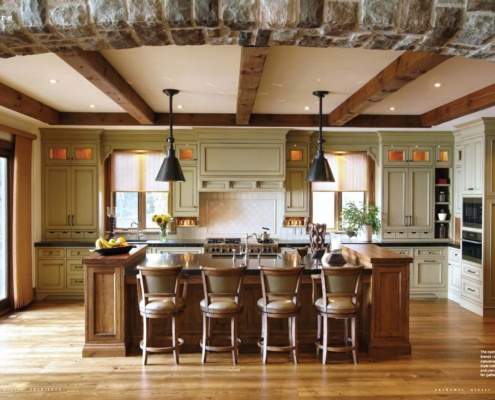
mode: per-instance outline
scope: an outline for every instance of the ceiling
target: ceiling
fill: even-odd
[[[292,46],[262,47],[227,46],[165,46],[64,54],[49,53],[0,59],[0,114],[10,115],[39,127],[57,126],[66,127],[102,127],[106,129],[161,129],[169,124],[169,100],[161,90],[174,87],[180,91],[174,98],[174,126],[275,126],[313,128],[317,126],[318,100],[311,92],[324,89],[330,92],[323,100],[323,123],[326,130],[358,129],[451,129],[459,123],[481,117],[495,117],[495,63],[489,61],[398,51],[337,48],[312,48]]]

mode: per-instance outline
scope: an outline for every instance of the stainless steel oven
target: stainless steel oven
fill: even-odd
[[[464,230],[462,231],[461,248],[462,256],[462,260],[469,261],[478,264],[482,264],[482,232],[477,232]]]
[[[466,228],[482,229],[482,198],[463,198],[462,220],[462,224],[463,228],[468,227]]]

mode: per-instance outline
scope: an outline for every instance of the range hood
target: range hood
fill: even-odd
[[[226,140],[225,133],[220,136],[216,130],[202,130],[198,132],[198,138],[200,155],[199,176],[199,191],[285,191],[286,166],[285,153],[287,129],[280,129],[263,131],[250,129],[242,129],[232,132]]]

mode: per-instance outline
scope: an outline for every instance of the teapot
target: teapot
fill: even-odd
[[[269,230],[269,228],[263,227],[261,228],[265,231],[260,234],[262,243],[263,242],[269,242],[270,240],[270,235],[267,231]]]

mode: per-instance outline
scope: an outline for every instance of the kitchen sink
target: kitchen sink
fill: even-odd
[[[261,254],[263,253],[260,254],[260,259],[281,259],[281,258],[280,254],[272,253]],[[211,254],[212,259],[213,258],[224,258],[222,259],[232,258],[233,256],[232,254],[224,253],[221,254]],[[250,254],[249,257],[251,259],[256,259],[258,258],[258,254]],[[244,257],[244,255],[236,254],[236,259],[240,259]]]

